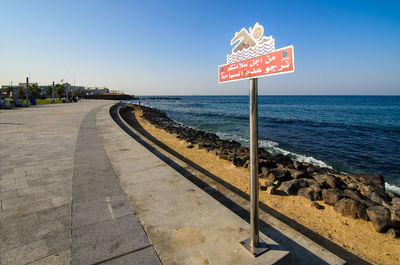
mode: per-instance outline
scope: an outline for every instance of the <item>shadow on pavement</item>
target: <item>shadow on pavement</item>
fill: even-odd
[[[249,223],[249,212],[240,205],[236,203],[214,188],[190,172],[146,142],[121,121],[118,114],[133,128],[149,140],[172,155],[226,188],[247,201],[250,201],[250,196],[232,185],[219,178],[215,175],[175,151],[155,138],[143,128],[132,114],[133,108],[124,104],[120,103],[110,107],[110,115],[119,126],[129,135],[160,159],[166,163],[177,171],[194,184],[203,190],[244,220]],[[260,201],[260,209],[273,216],[331,252],[343,259],[347,261],[347,264],[371,264],[339,246],[333,242],[323,237],[292,219],[271,208]],[[291,264],[328,264],[326,262],[266,223],[260,219],[260,231],[291,252]]]

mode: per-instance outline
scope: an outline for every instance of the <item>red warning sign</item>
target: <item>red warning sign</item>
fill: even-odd
[[[293,46],[287,46],[289,47],[282,48],[263,55],[244,60],[229,64],[218,66],[219,78],[219,83],[259,77],[281,74],[294,72],[295,68],[294,63],[294,50]]]

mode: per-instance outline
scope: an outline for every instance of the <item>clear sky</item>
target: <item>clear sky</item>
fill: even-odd
[[[400,95],[400,1],[324,1],[266,1],[142,1],[72,1],[38,1],[0,0],[0,85],[21,82],[30,74],[32,81],[46,84],[63,79],[72,84],[75,73],[77,85],[94,86],[103,86],[137,95],[244,95],[248,93],[248,80],[222,84],[217,83],[217,66],[226,63],[226,55],[231,52],[230,40],[242,27],[249,28],[257,22],[264,26],[264,35],[275,37],[276,48],[294,44],[296,73],[263,78],[259,82],[259,94],[271,95],[350,94],[358,95],[377,94]]]

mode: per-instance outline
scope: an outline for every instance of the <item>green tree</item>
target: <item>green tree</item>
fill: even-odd
[[[55,91],[57,94],[60,100],[61,100],[61,97],[64,96],[65,92],[64,86],[60,84],[56,84],[55,87]]]
[[[51,98],[52,96],[52,91],[53,87],[52,86],[48,86],[46,89],[46,94],[48,98]]]
[[[37,94],[41,93],[40,92],[40,90],[37,85],[38,84],[33,84],[31,85],[30,85],[28,89],[28,93],[30,94],[31,98],[35,98]]]

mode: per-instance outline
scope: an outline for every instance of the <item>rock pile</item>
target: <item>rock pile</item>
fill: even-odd
[[[274,155],[259,147],[259,175],[264,191],[271,194],[297,195],[313,201],[312,205],[318,209],[325,208],[314,201],[323,201],[327,204],[333,206],[335,211],[347,217],[364,219],[372,221],[372,227],[378,232],[387,232],[392,237],[398,237],[400,228],[400,198],[397,194],[385,192],[383,176],[376,174],[344,174],[328,168],[323,168],[307,163],[292,160],[289,156],[281,154]],[[153,125],[170,133],[177,134],[177,138],[184,140],[192,147],[196,145],[200,148],[213,153],[222,159],[231,161],[235,166],[247,168],[249,164],[249,148],[245,147],[233,140],[222,140],[217,135],[193,129],[169,119],[166,114],[156,109],[140,106],[144,118]]]

